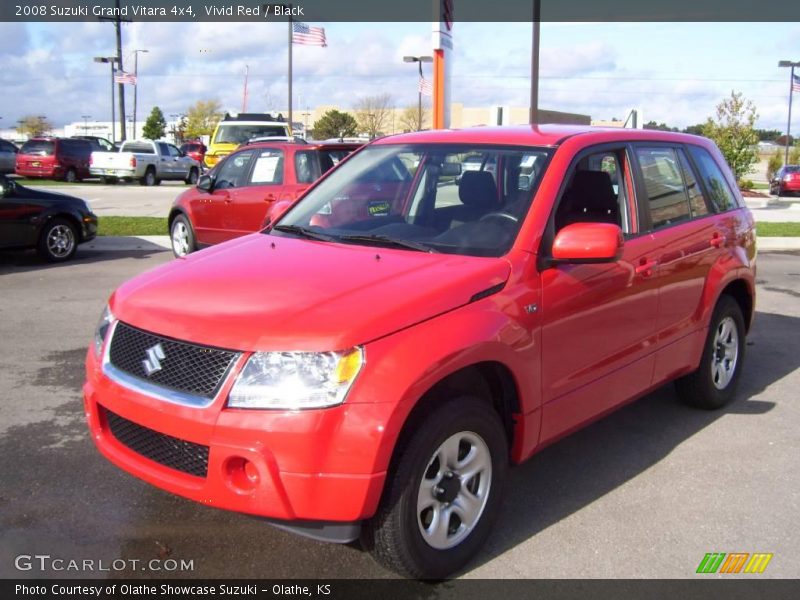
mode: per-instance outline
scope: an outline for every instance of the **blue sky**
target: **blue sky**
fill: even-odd
[[[788,70],[776,67],[779,59],[800,60],[800,23],[543,23],[541,29],[541,62],[540,107],[582,113],[597,119],[625,118],[631,108],[641,108],[646,119],[681,127],[706,120],[719,101],[736,89],[757,105],[760,128],[785,130],[788,104]],[[286,110],[286,25],[270,23],[133,23],[123,26],[124,57],[132,70],[131,50],[139,47],[150,51],[140,55],[139,115],[141,120],[157,104],[166,115],[184,112],[197,100],[217,98],[226,108],[240,108],[245,65],[250,65],[249,110]],[[109,119],[109,66],[92,63],[92,56],[114,54],[114,35],[111,23],[79,23],[0,23],[0,128],[10,127],[25,114],[45,115],[57,126],[91,115],[96,121]],[[416,104],[416,66],[402,63],[403,54],[430,54],[430,23],[314,23],[326,27],[328,48],[295,47],[295,111],[327,103],[349,108],[361,97],[389,92],[398,107]],[[527,105],[529,94],[531,24],[456,23],[451,100],[468,106]],[[800,104],[793,125],[800,132]],[[129,90],[128,113],[133,103]]]

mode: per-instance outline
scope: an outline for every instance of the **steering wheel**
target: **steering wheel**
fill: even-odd
[[[479,218],[479,221],[485,221],[493,219],[508,220],[516,224],[519,220],[518,217],[506,212],[498,211],[494,211],[489,213],[488,213]]]

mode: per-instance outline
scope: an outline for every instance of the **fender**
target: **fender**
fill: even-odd
[[[520,403],[520,414],[515,415],[514,456],[522,456],[521,444],[525,446],[535,445],[539,437],[540,377],[540,328],[511,319],[498,308],[509,301],[508,295],[501,292],[381,339],[366,346],[366,359],[370,364],[369,379],[358,383],[352,396],[379,402],[393,402],[396,406],[384,426],[385,432],[376,458],[375,471],[386,470],[400,434],[412,410],[430,389],[448,376],[464,368],[484,362],[498,363],[508,368],[515,384]],[[520,419],[525,415],[533,415],[530,419]],[[516,439],[521,434],[525,440]]]

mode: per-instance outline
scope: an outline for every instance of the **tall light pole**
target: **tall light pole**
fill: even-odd
[[[117,57],[94,57],[94,62],[99,63],[110,63],[111,85],[111,131],[112,143],[116,144],[115,127],[115,103],[114,80],[114,65],[117,60]]]
[[[792,62],[794,61],[781,60],[778,64],[779,67],[790,67],[789,103],[786,139],[784,165],[788,164],[791,118],[794,83],[794,67],[800,67],[800,61]]]
[[[84,123],[84,135],[86,135],[88,131],[88,127],[87,122],[91,117],[91,115],[82,115],[81,118],[83,119]]]
[[[137,96],[139,84],[138,75],[138,53],[148,53],[148,49],[136,49],[133,51],[134,57],[134,75],[135,79],[134,88],[133,111],[133,128],[132,137],[136,139],[137,108]]]
[[[422,89],[421,85],[423,80],[422,63],[425,62],[429,63],[433,61],[432,56],[404,56],[402,61],[409,63],[418,63],[419,70],[418,93],[418,130],[422,130]]]

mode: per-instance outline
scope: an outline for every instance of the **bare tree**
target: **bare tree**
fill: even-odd
[[[356,118],[359,128],[359,130],[369,135],[370,139],[374,138],[384,131],[389,122],[392,111],[392,99],[390,94],[381,94],[379,95],[366,97],[358,101],[355,108]]]
[[[430,127],[430,108],[426,104],[422,104],[421,116],[418,105],[411,105],[403,109],[399,121],[400,125],[404,131],[418,131]]]

